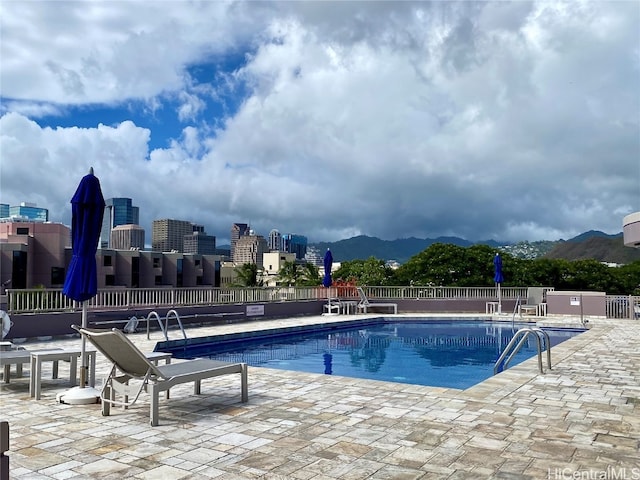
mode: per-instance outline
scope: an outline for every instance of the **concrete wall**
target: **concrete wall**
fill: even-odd
[[[566,315],[579,316],[581,315],[606,317],[606,292],[574,291],[548,291],[546,295],[547,299],[547,314],[552,315]]]
[[[229,323],[250,320],[258,320],[262,318],[282,318],[309,315],[318,315],[322,313],[324,301],[308,301],[306,302],[282,302],[259,304],[264,306],[264,315],[246,317],[247,304],[219,305],[196,307],[181,307],[176,309],[185,328],[191,324],[204,324]],[[81,311],[72,313],[11,314],[12,327],[4,340],[68,335],[76,332],[71,328],[71,324],[82,325]],[[132,316],[136,316],[140,321],[138,330],[146,330],[146,319],[150,312],[155,311],[163,321],[170,308],[143,309],[102,312],[88,312],[87,323],[89,327],[102,328],[122,328]],[[150,324],[152,330],[158,330],[158,323],[155,318]],[[174,320],[171,325],[176,325]]]

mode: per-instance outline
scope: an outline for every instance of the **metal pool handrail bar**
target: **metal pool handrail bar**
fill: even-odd
[[[540,373],[544,374],[542,359],[542,355],[541,334],[545,340],[547,355],[547,361],[548,369],[551,370],[551,349],[550,338],[547,332],[537,327],[526,327],[518,330],[498,359],[494,367],[494,375],[498,373],[498,370],[504,359],[502,371],[506,370],[511,360],[520,350],[529,335],[534,334],[536,339],[537,346],[538,362]],[[510,353],[510,350],[513,350],[507,359],[504,358]]]
[[[179,328],[183,335],[184,339],[188,339],[180,318],[176,310],[170,310],[165,317],[165,322],[164,327],[157,312],[153,311],[148,314],[146,320],[146,325],[147,339],[150,340],[150,326],[149,322],[151,317],[155,317],[164,336],[166,341],[169,341],[168,334],[168,327],[169,319],[172,314],[175,315]]]
[[[178,311],[172,309],[172,310],[168,311],[165,317],[165,330],[164,328],[166,338],[168,342],[168,329],[169,319],[172,314],[175,316],[176,320],[184,339],[187,339],[187,336],[180,318],[177,312]]]
[[[512,317],[512,328],[514,328],[515,320],[515,316],[519,306],[521,303],[521,298],[519,294],[518,296],[515,303]]]

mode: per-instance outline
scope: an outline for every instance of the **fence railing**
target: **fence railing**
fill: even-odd
[[[328,287],[270,287],[248,288],[213,288],[209,287],[175,288],[112,288],[100,289],[96,296],[86,301],[88,310],[116,310],[136,308],[176,307],[222,304],[235,304],[315,300],[329,298],[358,298],[356,287],[350,286]],[[461,299],[492,300],[497,297],[497,289],[493,287],[404,287],[364,286],[364,291],[369,298],[386,299]],[[83,304],[70,299],[63,294],[61,289],[8,289],[7,294],[7,309],[9,314],[48,312],[72,312],[81,310]],[[505,300],[520,298],[526,298],[527,287],[502,287],[500,296]]]
[[[606,295],[606,318],[616,318],[623,319],[627,318],[632,319],[640,319],[640,296],[612,295]]]
[[[354,286],[339,286],[330,288],[318,287],[270,287],[248,288],[217,288],[205,287],[183,288],[109,288],[99,290],[96,296],[86,301],[87,309],[94,311],[122,310],[140,308],[171,308],[223,304],[238,304],[317,300],[330,298],[359,298]],[[364,286],[365,294],[371,299],[401,300],[406,299],[482,300],[491,301],[497,299],[497,289],[493,287],[430,287],[412,286],[408,287]],[[7,309],[9,314],[56,312],[73,312],[81,310],[83,304],[70,299],[63,294],[61,289],[11,289],[7,292]],[[640,296],[620,295],[606,295],[606,318],[640,318]],[[501,299],[506,300],[527,299],[527,287],[501,287]]]

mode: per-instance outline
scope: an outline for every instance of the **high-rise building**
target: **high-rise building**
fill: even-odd
[[[236,265],[247,263],[257,264],[261,268],[263,264],[263,254],[268,251],[268,245],[266,240],[263,236],[250,234],[241,236],[237,241],[235,247],[233,261]]]
[[[278,230],[274,229],[270,231],[268,239],[268,246],[270,251],[278,252],[282,251],[282,236]]]
[[[169,252],[173,251],[178,252],[183,252],[184,246],[184,236],[193,234],[193,224],[188,221],[169,219],[163,219],[152,221],[152,251]]]
[[[316,248],[312,246],[308,247],[304,258],[306,262],[314,265],[319,267],[323,265],[324,261],[324,257],[320,254]]]
[[[301,235],[291,234],[284,234],[283,237],[283,251],[290,253],[295,253],[296,259],[301,260],[305,257],[307,249],[307,237]]]
[[[68,263],[71,252],[71,231],[69,227],[59,223],[36,221],[27,221],[21,218],[18,222],[6,221],[0,222],[0,278],[0,284],[15,289],[33,288],[37,285],[41,285],[47,288],[61,288],[64,283],[67,263],[65,264],[66,252],[69,253]]]
[[[110,243],[112,249],[117,250],[144,249],[145,243],[145,230],[138,225],[128,224],[126,225],[118,225],[111,230]]]
[[[4,204],[0,203],[0,218],[8,218],[10,215],[10,209],[9,204]]]
[[[8,216],[17,219],[29,221],[47,222],[49,219],[49,214],[48,209],[39,207],[33,203],[21,202],[20,206],[10,206]]]
[[[205,255],[216,255],[216,236],[207,235],[203,230],[194,230],[191,235],[184,235],[183,244],[184,253],[189,253]]]
[[[110,198],[105,201],[105,207],[100,242],[100,248],[113,248],[110,244],[111,230],[117,226],[122,225],[139,225],[139,208],[132,205],[132,200],[129,198]]]
[[[234,258],[235,245],[240,237],[249,234],[249,228],[248,224],[242,223],[234,223],[231,228],[230,239],[230,254],[232,261]]]

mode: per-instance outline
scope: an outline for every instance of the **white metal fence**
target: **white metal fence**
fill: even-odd
[[[315,300],[329,298],[357,298],[358,294],[355,287],[349,286],[329,287],[270,287],[248,288],[217,288],[205,287],[183,288],[108,288],[99,290],[96,296],[86,301],[87,308],[91,310],[114,310],[136,308],[174,307],[225,304],[236,304]],[[372,286],[363,287],[367,297],[381,299],[464,299],[491,300],[496,298],[497,290],[493,287],[392,287]],[[17,289],[7,291],[7,308],[9,313],[66,312],[81,310],[81,303],[71,300],[63,294],[61,289]],[[527,287],[507,287],[501,289],[502,299],[526,299]]]
[[[606,295],[606,318],[619,318],[640,319],[640,296],[610,295]]]
[[[316,300],[328,298],[359,298],[355,287],[348,286],[330,287],[270,287],[248,288],[217,288],[205,287],[183,288],[108,288],[99,290],[96,296],[86,301],[89,310],[98,311],[120,310],[136,308],[170,308],[222,304],[240,304]],[[488,301],[497,299],[497,289],[493,287],[404,287],[364,286],[364,291],[369,298],[394,300],[413,299],[483,300]],[[62,289],[21,289],[19,290],[7,290],[7,309],[9,314],[48,312],[72,312],[81,310],[81,303],[71,300],[62,294]],[[640,296],[606,295],[606,318],[640,318]],[[504,300],[515,300],[519,298],[524,303],[527,298],[527,287],[502,287],[500,297]]]

